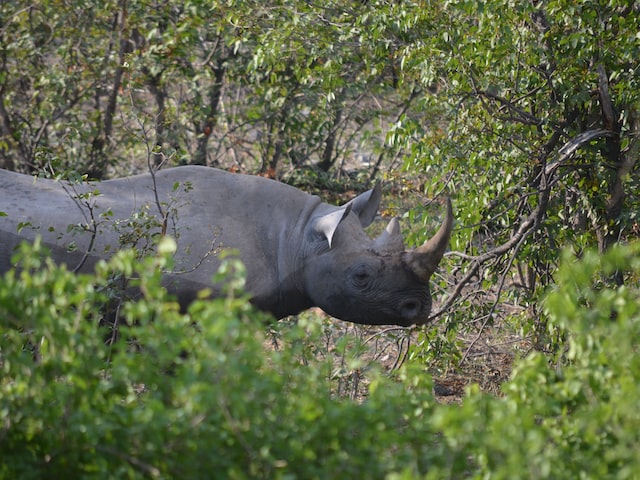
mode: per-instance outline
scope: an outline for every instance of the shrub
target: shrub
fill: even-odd
[[[461,408],[439,408],[434,417],[434,427],[444,432],[444,442],[474,459],[475,478],[549,478],[564,479],[587,478],[637,478],[640,473],[640,417],[637,413],[637,400],[640,396],[640,359],[637,354],[640,335],[640,289],[638,285],[640,270],[640,243],[630,246],[612,248],[604,257],[589,251],[579,262],[566,253],[557,282],[544,301],[549,328],[566,339],[553,359],[536,352],[516,363],[511,380],[504,385],[504,398],[492,398],[473,388]],[[617,271],[627,271],[628,286],[609,287],[602,281]]]
[[[43,258],[39,245],[33,250],[23,246],[23,271],[6,273],[0,287],[2,394],[0,401],[0,455],[7,460],[0,468],[2,478],[80,477],[127,478],[142,476],[161,478],[298,478],[358,477],[383,478],[386,473],[410,466],[415,474],[427,467],[421,456],[432,437],[404,439],[411,418],[434,406],[426,376],[407,399],[402,383],[395,384],[382,376],[374,380],[369,398],[364,404],[332,397],[327,365],[304,366],[294,349],[274,352],[265,348],[265,316],[251,309],[245,299],[231,291],[225,299],[197,302],[184,315],[160,286],[160,272],[168,259],[161,256],[136,263],[133,252],[120,252],[108,263],[100,263],[96,275],[75,275]],[[124,305],[117,343],[105,346],[99,311],[106,298],[103,287],[117,271],[138,278],[143,297]],[[301,336],[295,327],[286,335]]]
[[[472,387],[461,405],[438,405],[433,401],[431,377],[417,364],[406,364],[395,376],[372,374],[367,398],[360,402],[334,396],[329,379],[330,366],[322,361],[302,363],[296,343],[306,332],[296,325],[283,332],[294,347],[276,351],[265,348],[265,319],[231,288],[226,297],[213,301],[196,301],[185,315],[160,286],[160,271],[168,266],[169,258],[161,255],[136,263],[133,252],[120,252],[108,263],[100,263],[95,275],[74,275],[43,258],[41,246],[22,247],[22,271],[5,273],[0,286],[0,366],[2,370],[0,406],[0,478],[19,478],[317,478],[635,478],[640,472],[637,403],[640,393],[640,366],[637,353],[640,324],[639,289],[640,245],[612,249],[605,257],[587,253],[579,262],[567,256],[558,275],[559,282],[544,302],[549,327],[563,341],[553,359],[536,352],[518,362],[501,398],[490,396]],[[104,289],[116,271],[134,278],[143,296],[124,305],[117,343],[107,344],[100,309],[108,298]],[[602,279],[621,268],[627,272],[628,287],[608,288]],[[241,269],[230,263],[227,269],[234,286],[242,285]]]

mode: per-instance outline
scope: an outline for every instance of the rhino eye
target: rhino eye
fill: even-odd
[[[364,268],[360,268],[353,272],[352,276],[352,280],[355,285],[361,287],[366,286],[369,282],[371,278],[371,274]]]
[[[369,277],[368,273],[364,272],[357,272],[354,277],[356,281],[363,282],[368,281]]]

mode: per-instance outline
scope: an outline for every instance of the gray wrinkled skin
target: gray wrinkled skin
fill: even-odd
[[[220,264],[220,251],[233,248],[247,267],[247,289],[255,306],[280,318],[317,306],[339,319],[362,324],[393,324],[406,326],[426,323],[431,309],[429,279],[447,247],[453,221],[450,204],[445,221],[435,237],[414,251],[405,251],[397,222],[393,219],[379,239],[371,240],[363,230],[375,217],[381,195],[379,185],[341,207],[321,203],[320,199],[287,185],[263,178],[229,173],[208,167],[189,166],[162,170],[157,173],[155,192],[151,175],[145,174],[121,179],[71,186],[66,182],[56,182],[0,170],[0,211],[7,215],[0,217],[0,273],[12,267],[10,260],[14,248],[22,239],[32,240],[39,234],[55,260],[79,271],[91,271],[99,258],[107,258],[123,244],[128,246],[136,236],[123,220],[144,211],[138,225],[148,224],[152,233],[159,234],[162,222],[154,193],[168,214],[166,234],[176,238],[175,269],[163,276],[164,284],[185,309],[201,289],[211,289],[214,296],[220,294],[220,286],[212,284],[212,278]],[[100,194],[86,199],[78,198],[78,194],[96,191]],[[144,237],[136,247],[145,248]],[[28,223],[18,234],[18,225]],[[95,237],[86,230],[97,230]],[[87,200],[91,208],[82,205]]]

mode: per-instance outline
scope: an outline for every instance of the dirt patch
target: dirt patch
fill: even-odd
[[[331,366],[328,375],[335,395],[363,401],[367,398],[372,371],[393,376],[406,361],[418,362],[422,360],[409,359],[424,339],[423,330],[389,326],[375,326],[355,325],[329,317],[319,309],[313,309],[305,314],[305,320],[311,329],[318,329],[309,340],[300,359],[301,363],[328,362]],[[497,396],[501,395],[501,385],[510,378],[513,361],[521,352],[531,350],[530,342],[514,334],[506,335],[496,329],[488,329],[480,335],[468,334],[459,338],[461,352],[467,352],[464,360],[458,363],[445,360],[424,365],[425,375],[432,375],[434,384],[433,392],[437,401],[444,403],[459,403],[465,395],[467,386],[477,384],[482,391]],[[272,349],[292,348],[286,341],[286,331],[297,321],[293,318],[281,322],[267,337],[265,348]],[[423,328],[439,328],[437,325]]]

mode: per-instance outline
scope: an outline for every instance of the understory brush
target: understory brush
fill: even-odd
[[[603,257],[589,253],[578,261],[567,255],[556,285],[543,301],[549,327],[562,340],[553,359],[536,352],[517,362],[500,398],[471,387],[461,405],[440,405],[434,400],[432,379],[422,365],[409,362],[392,375],[371,370],[366,398],[358,401],[337,395],[331,383],[331,356],[303,362],[297,341],[308,333],[303,325],[290,325],[280,333],[295,347],[272,350],[265,348],[268,318],[251,308],[244,297],[231,287],[223,299],[196,301],[184,315],[160,285],[160,272],[171,265],[167,253],[137,261],[133,252],[123,251],[99,265],[94,275],[75,275],[51,263],[38,245],[21,248],[21,270],[6,273],[0,282],[0,478],[9,478],[361,478],[636,478],[640,474],[639,435],[640,361],[637,354],[640,325],[639,289],[640,245],[615,248]],[[107,298],[104,287],[116,272],[128,275],[143,293],[139,299],[122,304],[117,342],[104,342],[111,337],[99,313]],[[628,286],[610,288],[602,279],[616,271],[625,270]],[[226,275],[232,286],[242,286],[241,269],[227,263]]]

